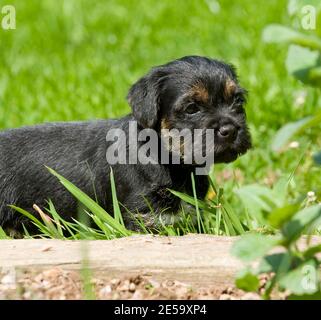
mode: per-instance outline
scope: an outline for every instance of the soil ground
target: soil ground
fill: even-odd
[[[130,299],[134,300],[141,299],[169,299],[173,300],[180,299],[188,300],[207,299],[219,299],[223,300],[244,299],[259,299],[258,295],[250,293],[245,293],[233,287],[224,288],[218,288],[214,286],[202,287],[194,287],[176,280],[166,280],[161,282],[139,275],[108,280],[94,277],[90,280],[89,289],[83,288],[89,284],[84,281],[82,275],[76,271],[67,271],[60,268],[52,268],[41,272],[35,273],[26,272],[22,273],[18,276],[9,271],[0,277],[0,299],[21,299],[25,300],[34,299],[46,299],[67,300],[95,298],[96,299]]]

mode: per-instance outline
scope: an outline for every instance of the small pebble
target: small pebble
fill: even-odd
[[[131,298],[131,300],[141,300],[145,297],[144,296],[141,291],[138,291],[138,290],[134,292]]]
[[[119,285],[120,281],[120,279],[112,279],[110,282],[111,284],[116,286]]]
[[[136,288],[136,285],[134,283],[130,283],[129,287],[129,291],[132,292],[134,292]]]
[[[110,294],[112,291],[112,289],[110,285],[108,285],[104,287],[100,290],[100,294],[103,296]]]
[[[120,285],[117,289],[120,291],[129,291],[130,284],[129,280],[125,280],[123,284]]]
[[[2,278],[1,283],[1,284],[6,285],[15,285],[16,281],[16,278],[14,274],[10,273],[6,275]]]
[[[250,292],[246,293],[241,297],[241,300],[261,300],[261,298],[257,293],[253,293]]]

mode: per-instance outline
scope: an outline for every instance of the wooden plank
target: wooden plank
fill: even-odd
[[[213,286],[225,287],[233,285],[235,273],[243,267],[242,263],[230,255],[230,249],[237,237],[228,237],[204,235],[189,235],[181,237],[164,237],[148,235],[144,236],[136,236],[108,241],[73,241],[51,240],[0,240],[0,268],[13,268],[34,271],[55,267],[59,267],[68,270],[79,270],[82,266],[84,247],[87,247],[90,268],[96,273],[108,280],[124,276],[140,274],[161,281],[166,279],[181,281],[194,286]],[[313,237],[313,243],[321,243],[320,238]]]
[[[0,268],[14,268],[34,271],[54,267],[60,267],[67,270],[77,270],[81,268],[83,258],[84,246],[88,248],[89,263],[92,270],[107,279],[118,278],[124,276],[141,274],[161,281],[165,279],[181,281],[192,285],[203,286],[216,284],[222,286],[231,285],[236,271],[242,266],[239,261],[229,255],[230,249],[235,238],[210,236],[206,235],[190,235],[182,237],[164,237],[148,235],[144,236],[136,236],[108,241],[72,241],[50,240],[0,240]]]

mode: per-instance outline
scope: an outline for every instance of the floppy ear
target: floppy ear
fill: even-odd
[[[165,73],[158,69],[153,69],[150,73],[139,80],[131,87],[128,93],[127,98],[128,102],[132,109],[133,114],[138,123],[145,128],[152,128],[156,126],[158,119],[158,115],[160,107],[160,101],[161,85],[163,78],[164,80]]]

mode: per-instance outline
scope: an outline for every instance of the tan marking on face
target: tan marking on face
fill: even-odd
[[[201,84],[197,84],[192,87],[191,92],[192,97],[196,99],[198,101],[205,103],[207,102],[209,98],[209,94],[207,89]]]
[[[161,121],[161,129],[171,129],[169,123],[166,118],[163,118]]]
[[[235,92],[235,91],[237,87],[236,83],[232,80],[230,79],[229,78],[226,82],[224,90],[224,96],[226,100],[227,98],[227,100],[232,97]]]
[[[185,152],[185,141],[181,141],[179,134],[180,131],[176,132],[178,133],[176,135],[175,129],[170,126],[170,124],[166,118],[161,119],[161,135],[167,149],[168,150],[177,154],[181,157],[183,157]]]

